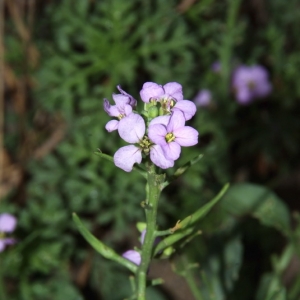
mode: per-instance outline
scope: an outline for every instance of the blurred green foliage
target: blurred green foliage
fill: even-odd
[[[76,212],[92,233],[119,253],[130,248],[138,239],[133,225],[144,218],[140,204],[145,196],[143,179],[135,172],[127,174],[93,153],[99,148],[104,153],[112,155],[123,143],[115,132],[108,134],[104,127],[109,118],[102,109],[103,98],[110,99],[118,84],[137,99],[143,83],[149,81],[164,84],[173,80],[183,85],[185,99],[192,99],[200,89],[207,88],[212,91],[214,104],[210,107],[200,108],[197,115],[191,122],[200,131],[200,143],[195,147],[184,149],[178,165],[183,164],[203,152],[204,157],[164,192],[160,203],[159,224],[161,228],[168,228],[198,209],[202,204],[211,199],[225,182],[248,181],[275,188],[282,178],[293,172],[297,163],[300,143],[299,102],[300,42],[298,36],[300,17],[298,1],[268,0],[259,5],[251,1],[223,1],[211,0],[197,1],[188,9],[181,11],[177,9],[178,1],[156,0],[152,1],[134,0],[78,1],[64,0],[45,3],[38,18],[33,38],[41,53],[41,64],[35,76],[39,86],[32,92],[33,104],[27,121],[29,129],[36,127],[34,116],[42,112],[61,117],[67,125],[66,137],[52,152],[41,160],[32,160],[26,165],[27,183],[21,204],[10,200],[17,196],[13,193],[1,205],[0,210],[14,213],[19,219],[17,234],[19,244],[0,254],[1,274],[5,276],[6,298],[10,300],[69,299],[101,299],[118,300],[130,295],[128,273],[123,268],[94,254],[75,228],[71,218],[72,212]],[[297,277],[288,291],[281,280],[292,255],[300,254],[296,241],[300,230],[290,231],[291,211],[283,201],[266,187],[244,183],[233,185],[218,207],[198,225],[204,234],[188,244],[185,252],[191,261],[200,263],[200,268],[192,273],[202,281],[201,288],[205,299],[255,300],[278,299],[298,300],[300,294]],[[231,72],[240,63],[265,65],[270,71],[273,87],[271,96],[241,108],[235,100],[229,85]],[[23,58],[18,40],[8,34],[5,43],[12,49],[5,58],[8,62],[16,66]],[[149,289],[149,299],[171,299],[163,289]],[[4,140],[8,149],[15,154],[18,137],[17,133]],[[210,66],[216,61],[221,61],[221,73],[213,73]],[[88,274],[80,281],[84,268],[88,268]],[[250,252],[254,247],[258,258],[254,259]],[[9,116],[5,122],[14,122],[14,116]]]

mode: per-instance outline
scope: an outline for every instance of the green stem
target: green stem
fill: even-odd
[[[148,198],[147,196],[146,218],[147,228],[145,237],[144,242],[142,248],[141,259],[141,263],[139,266],[136,277],[137,283],[137,300],[146,300],[146,293],[145,295],[146,288],[146,277],[150,262],[151,261],[152,249],[155,238],[156,228],[156,221],[158,204],[159,198],[164,180],[164,175],[160,175],[156,174],[153,166],[150,166],[148,172],[147,186],[147,190]]]
[[[181,258],[183,265],[186,266],[184,273],[185,276],[184,277],[193,295],[196,300],[203,300],[203,297],[195,280],[195,278],[193,272],[189,266],[189,262],[185,255]]]

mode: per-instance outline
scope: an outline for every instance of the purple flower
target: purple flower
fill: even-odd
[[[208,106],[211,102],[211,100],[212,96],[210,91],[206,89],[202,89],[204,90],[200,90],[194,99],[195,104],[198,106],[204,106],[202,107]]]
[[[159,102],[164,113],[167,114],[174,110],[178,110],[182,111],[186,120],[190,119],[194,116],[196,112],[196,108],[195,104],[191,101],[187,100],[183,100],[183,96],[182,87],[178,82],[172,82],[168,83],[163,86],[152,82],[145,82],[142,89],[140,92],[140,95],[143,102],[147,103],[152,102]]]
[[[133,109],[136,105],[136,100],[130,95],[121,89],[122,88],[118,85],[117,87],[121,94],[113,94],[112,96],[115,103],[115,105],[110,105],[109,101],[106,99],[104,99],[104,109],[107,114],[112,117],[116,117],[120,120],[125,117],[131,114]],[[119,120],[111,120],[106,124],[105,128],[110,132],[118,129],[119,124]]]
[[[268,74],[267,70],[263,67],[258,65],[250,66],[250,67],[242,65],[235,70],[233,75],[232,82],[232,86],[234,90],[236,97],[237,101],[241,104],[246,104],[250,103],[253,99],[267,96],[271,92],[272,88],[268,78]]]
[[[139,252],[134,250],[128,250],[122,254],[123,257],[131,261],[137,265],[140,265],[141,261],[141,256]],[[141,233],[140,240],[142,245],[144,243],[144,239],[146,234],[146,229],[144,229]],[[160,242],[160,238],[156,238],[154,242],[155,245]]]
[[[140,240],[142,245],[144,242],[145,237],[146,233],[146,229],[144,229],[141,233]],[[156,236],[154,243],[154,245],[157,245],[161,240],[161,238],[157,237]]]
[[[137,265],[140,265],[141,261],[141,257],[140,253],[134,250],[129,250],[125,252],[121,255],[125,258]]]
[[[174,161],[178,159],[180,155],[181,151],[181,146],[192,146],[198,144],[198,132],[193,128],[185,125],[185,119],[183,113],[179,111],[174,111],[169,120],[167,125],[161,124],[153,124],[149,126],[149,130],[148,134],[150,139],[151,140],[158,145],[160,145],[162,148],[166,158]]]
[[[221,63],[218,61],[214,62],[211,66],[211,70],[215,73],[220,73],[221,69]]]
[[[153,163],[157,166],[163,169],[173,167],[174,161],[169,159],[165,157],[163,151],[159,145],[154,145],[152,141],[145,135],[145,131],[146,131],[144,119],[140,115],[132,113],[128,116],[120,120],[118,131],[122,139],[129,143],[137,143],[138,146],[134,145],[130,145],[122,147],[115,153],[114,158],[114,162],[116,166],[122,169],[127,172],[129,172],[132,170],[134,163],[141,163],[142,159],[142,153],[146,154],[150,154],[150,158]]]
[[[14,244],[15,242],[15,240],[11,238],[5,238],[4,232],[5,233],[10,233],[14,231],[16,227],[17,221],[17,220],[13,215],[5,213],[1,214],[0,215],[0,252],[1,252],[5,249],[6,245]]]
[[[142,89],[140,92],[140,94],[142,101],[147,103],[154,100],[155,101],[159,101],[162,99],[168,99],[176,101],[180,101],[183,100],[183,96],[182,87],[179,83],[173,82],[168,83],[163,86],[152,82],[145,82]]]

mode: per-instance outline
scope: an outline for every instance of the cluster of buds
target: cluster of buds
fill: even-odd
[[[121,138],[125,141],[131,144],[120,148],[114,155],[114,162],[116,166],[127,172],[131,171],[135,163],[140,164],[143,159],[150,159],[155,165],[163,169],[171,168],[179,157],[181,152],[181,147],[195,146],[198,142],[198,131],[189,126],[185,126],[185,122],[191,119],[196,114],[196,105],[191,101],[183,99],[182,87],[179,83],[173,82],[168,83],[163,86],[152,82],[146,82],[140,92],[141,99],[144,103],[144,109],[140,114],[136,111],[137,101],[130,95],[124,91],[118,86],[119,94],[113,94],[113,99],[116,105],[111,105],[107,99],[104,99],[104,109],[109,116],[117,118],[110,121],[106,124],[106,128],[109,132],[117,130]]]

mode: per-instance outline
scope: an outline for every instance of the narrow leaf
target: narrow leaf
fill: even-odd
[[[229,188],[229,184],[227,183],[217,195],[217,196],[203,206],[199,209],[193,214],[187,217],[180,223],[180,227],[183,228],[193,225],[201,219],[208,214],[208,212],[212,209],[214,205],[216,205],[218,201],[222,198],[228,189]]]
[[[199,161],[203,156],[203,154],[200,154],[177,169],[176,170],[172,176],[171,176],[164,182],[163,187],[164,188],[169,185],[169,184],[180,176],[184,173],[193,165]]]
[[[111,260],[115,261],[124,266],[134,273],[136,273],[137,270],[137,266],[128,260],[119,255],[113,250],[104,244],[88,231],[84,226],[79,218],[76,214],[77,213],[73,213],[73,219],[78,229],[82,235],[91,246],[104,257]]]
[[[229,187],[229,184],[226,184],[218,194],[218,195],[209,202],[203,206],[192,215],[191,215],[187,217],[180,223],[179,224],[179,229],[174,233],[171,235],[162,240],[155,248],[154,253],[155,255],[166,248],[173,245],[174,244],[185,237],[189,236],[193,231],[195,229],[191,226],[193,225],[207,214],[212,208],[223,196],[226,192]]]

